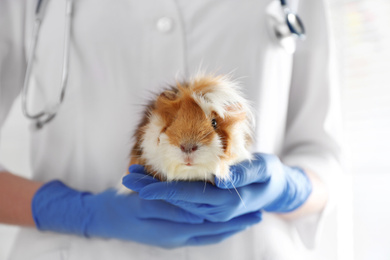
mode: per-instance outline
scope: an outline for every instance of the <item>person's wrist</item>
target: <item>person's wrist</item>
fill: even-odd
[[[283,166],[285,174],[285,184],[283,189],[281,193],[278,198],[264,208],[264,210],[269,212],[284,213],[291,212],[295,210],[301,206],[306,202],[312,191],[312,185],[309,178],[304,170],[298,167],[293,167]]]
[[[85,232],[90,213],[85,208],[83,197],[90,195],[90,193],[77,191],[67,186],[60,181],[55,180],[44,184],[36,192],[32,200],[32,212],[34,221],[37,228],[42,231],[52,231],[64,233],[68,233],[86,236]]]

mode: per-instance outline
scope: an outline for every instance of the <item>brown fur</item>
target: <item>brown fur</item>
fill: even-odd
[[[231,159],[234,155],[230,148],[230,129],[237,123],[246,119],[246,114],[237,107],[232,106],[226,109],[232,113],[223,119],[214,112],[208,117],[204,113],[202,109],[192,97],[193,92],[201,95],[211,91],[219,82],[219,77],[203,77],[192,82],[176,83],[176,86],[162,92],[155,101],[151,102],[146,108],[146,112],[134,135],[135,143],[131,152],[131,156],[130,165],[135,164],[139,164],[144,165],[149,173],[161,180],[162,178],[157,172],[153,172],[152,166],[146,164],[146,162],[142,157],[141,141],[142,141],[145,129],[149,122],[149,116],[152,114],[158,114],[163,121],[165,126],[161,131],[167,135],[171,144],[178,147],[184,143],[188,143],[200,145],[207,145],[211,143],[215,135],[219,135],[222,141],[223,145],[224,156],[223,160]],[[215,130],[211,123],[214,118],[218,122]],[[161,140],[157,140],[157,144]]]

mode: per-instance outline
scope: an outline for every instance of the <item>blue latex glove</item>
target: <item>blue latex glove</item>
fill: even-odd
[[[32,209],[34,220],[38,229],[68,233],[89,237],[94,236],[127,240],[169,248],[190,245],[199,245],[216,243],[260,221],[261,217],[260,213],[248,214],[225,223],[212,223],[163,201],[149,201],[141,199],[136,193],[125,195],[117,195],[116,190],[111,189],[95,195],[87,192],[81,192],[71,189],[59,181],[52,181],[42,186],[35,194],[32,203]]]
[[[142,167],[138,166],[131,166],[129,170],[132,173],[123,178],[123,184],[133,190],[139,192],[140,197],[149,200],[164,200],[180,207],[185,210],[203,218],[214,222],[227,221],[238,216],[261,210],[272,212],[289,212],[294,210],[303,204],[311,193],[312,186],[304,171],[298,168],[283,165],[277,157],[273,155],[261,154],[255,154],[253,161],[245,161],[230,168],[231,174],[231,180],[223,183],[216,179],[216,185],[202,182],[160,182],[145,174]]]

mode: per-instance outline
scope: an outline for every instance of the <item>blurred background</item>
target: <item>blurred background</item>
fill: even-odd
[[[340,177],[340,186],[342,194],[337,208],[326,222],[318,250],[313,253],[313,259],[364,260],[372,259],[381,260],[390,259],[390,222],[390,149],[390,85],[389,81],[390,69],[390,0],[329,0],[329,7],[334,33],[340,72],[340,91],[342,102],[346,148],[346,154],[345,159],[346,171],[345,175]],[[27,121],[22,115],[19,100],[15,105],[7,122],[1,133],[2,147],[0,154],[7,168],[24,176],[29,176],[28,162]],[[15,227],[0,225],[0,260],[6,259],[17,230]]]
[[[339,230],[340,234],[339,239],[347,239],[339,242],[339,259],[356,259],[360,260],[375,259],[379,260],[390,259],[390,240],[388,235],[390,231],[390,190],[388,186],[390,182],[390,86],[389,82],[390,62],[390,15],[390,0],[361,0],[359,1],[333,1],[331,8],[337,45],[339,49],[338,55],[341,69],[341,85],[346,147],[347,176],[352,185],[346,192],[352,192],[346,196],[351,200],[339,206]]]

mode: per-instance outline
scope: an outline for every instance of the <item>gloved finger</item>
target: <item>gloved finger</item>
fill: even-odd
[[[132,173],[128,174],[122,178],[122,184],[126,187],[134,191],[138,192],[147,185],[158,182],[160,181],[156,179],[149,175],[146,175],[142,173],[134,172],[130,172]]]
[[[200,217],[182,209],[164,201],[154,201],[142,200],[140,204],[141,212],[137,217],[144,219],[157,219],[166,220],[174,222],[196,224],[203,223],[204,219]]]
[[[147,173],[144,167],[144,166],[137,164],[132,164],[134,165],[130,165],[128,171],[129,169],[129,173],[144,173],[146,175]]]
[[[227,222],[215,223],[207,221],[200,224],[192,224],[178,223],[169,221],[165,221],[157,219],[152,219],[145,221],[143,221],[149,229],[154,230],[152,231],[165,241],[159,241],[158,245],[168,248],[173,248],[179,246],[185,245],[187,241],[194,237],[198,237],[218,235],[230,232],[240,231],[261,221],[261,212],[257,212],[238,217]]]
[[[217,206],[206,204],[194,203],[183,201],[178,201],[168,200],[168,202],[183,209],[184,210],[202,218],[202,219],[213,222],[225,222],[230,220],[240,215],[245,214],[242,210],[238,210],[234,208],[225,207],[224,205],[217,205]]]
[[[225,222],[244,214],[255,211],[269,204],[269,201],[275,198],[273,185],[267,185],[263,183],[259,183],[245,186],[234,191],[226,198],[226,201],[222,201],[217,204],[210,204],[210,200],[206,203],[200,203],[188,201],[168,199],[167,202],[168,202],[209,221],[216,222]],[[193,201],[197,198],[192,198]]]
[[[223,222],[215,222],[217,223],[206,221],[202,224],[187,226],[188,230],[187,231],[185,227],[182,231],[187,233],[190,239],[192,237],[209,236],[216,235],[225,233],[229,232],[233,232],[245,229],[248,227],[258,223],[261,221],[262,217],[261,213],[258,211],[251,213],[237,217],[229,221]]]
[[[271,158],[276,156],[258,153],[253,156],[253,160],[247,160],[235,165],[230,167],[230,175],[228,179],[223,181],[217,179],[215,180],[216,186],[222,189],[229,189],[242,187],[254,183],[260,183],[267,182],[270,178],[273,169],[269,169],[270,165],[268,162]]]
[[[198,246],[204,245],[215,244],[221,242],[226,239],[246,229],[244,228],[245,229],[241,229],[233,231],[227,232],[220,234],[215,235],[203,236],[193,237],[186,241],[185,245]]]
[[[233,196],[238,196],[229,190],[223,190],[219,189],[213,185],[208,183],[198,182],[156,182],[144,187],[139,192],[140,197],[149,200],[178,200],[190,202],[207,204],[216,205],[225,203],[226,201],[231,200]]]
[[[189,202],[178,200],[167,200],[167,202],[180,208],[181,208],[187,212],[190,212],[198,216],[213,222],[213,219],[207,218],[207,217],[214,208],[215,210],[215,206],[213,205],[208,204],[204,204]]]

